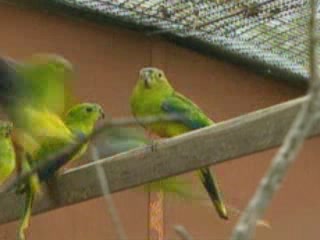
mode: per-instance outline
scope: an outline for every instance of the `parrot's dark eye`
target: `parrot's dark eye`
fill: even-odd
[[[158,78],[162,78],[162,73],[158,73]]]
[[[87,113],[89,113],[93,111],[94,110],[90,107],[87,107],[86,110]]]

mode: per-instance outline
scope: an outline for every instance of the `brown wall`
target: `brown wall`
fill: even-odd
[[[1,54],[21,59],[35,52],[52,52],[64,55],[77,66],[78,79],[75,86],[81,100],[100,102],[106,111],[114,116],[125,116],[130,114],[128,99],[140,68],[151,65],[158,66],[164,69],[175,87],[198,103],[214,120],[220,121],[291,99],[301,94],[297,89],[293,89],[280,82],[264,78],[225,62],[218,61],[178,47],[155,38],[149,38],[140,33],[133,32],[109,26],[99,26],[95,24],[59,16],[52,16],[32,10],[24,10],[0,4],[0,21],[1,37],[0,44]],[[286,179],[283,187],[272,203],[266,217],[272,224],[272,230],[258,228],[258,239],[315,239],[320,212],[318,201],[320,190],[317,184],[320,179],[318,172],[320,165],[318,160],[316,146],[320,144],[319,137],[308,142]],[[70,240],[105,239],[116,239],[104,203],[100,198],[80,204],[37,216],[32,219],[29,235],[31,239],[66,239]],[[235,222],[235,217],[227,223],[219,220],[207,201],[186,201],[171,199],[166,200],[166,239],[173,239],[174,235],[171,227],[175,224],[184,224],[196,239],[209,239],[218,240],[227,239]],[[245,157],[240,161],[232,161],[216,166],[215,169],[228,202],[233,205],[242,208],[252,194],[275,151],[273,150]],[[139,189],[118,193],[113,195],[130,239],[147,239],[147,195]],[[0,227],[0,239],[14,239],[16,227],[16,223],[11,223]]]

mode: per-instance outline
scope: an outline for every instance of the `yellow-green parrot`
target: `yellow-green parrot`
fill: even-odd
[[[85,136],[91,133],[95,123],[103,114],[101,107],[96,104],[92,104],[88,103],[77,105],[70,110],[66,116],[66,120],[61,119],[61,115],[70,104],[72,97],[70,86],[70,80],[73,75],[72,65],[67,60],[60,56],[52,54],[36,54],[27,59],[23,62],[16,62],[10,59],[0,59],[0,105],[9,118],[13,123],[15,128],[14,135],[14,140],[19,149],[20,163],[19,169],[23,171],[28,171],[39,163],[68,145],[78,140],[78,135]],[[84,145],[81,151],[69,159],[52,163],[42,170],[36,175],[31,176],[22,188],[22,191],[26,193],[26,203],[18,235],[19,239],[24,239],[24,230],[27,226],[35,193],[39,191],[39,181],[45,181],[48,179],[69,160],[74,159],[85,151],[86,145]]]
[[[48,136],[42,139],[41,143],[35,151],[29,157],[27,164],[24,161],[24,170],[28,171],[31,168],[62,150],[69,145],[75,143],[78,139],[78,135],[85,137],[91,134],[97,121],[103,117],[104,117],[104,113],[102,109],[98,104],[88,103],[83,103],[74,106],[68,111],[64,120],[60,119],[58,128],[62,127],[57,136]],[[37,189],[31,181],[36,181],[38,180],[31,177],[25,188],[26,196],[24,211],[22,215],[18,235],[18,239],[21,240],[25,239],[24,232],[27,229],[32,210],[32,206]],[[81,156],[85,151],[87,147],[85,143],[81,150],[69,159],[65,159],[62,161],[53,162],[39,172],[38,173],[39,182],[46,181],[56,173],[64,165],[69,161],[73,160]],[[65,132],[65,134],[61,133]]]
[[[14,125],[13,138],[14,142],[18,147],[19,157],[22,150],[30,154],[36,150],[42,139],[51,136],[55,136],[60,134],[65,135],[65,126],[61,122],[60,115],[63,113],[66,106],[70,105],[72,94],[70,86],[70,79],[72,78],[73,72],[71,63],[62,57],[54,54],[36,54],[22,62],[17,62],[11,59],[5,58],[0,58],[0,104],[2,108]],[[21,170],[20,158],[18,158],[18,170]]]
[[[11,140],[12,124],[9,122],[0,122],[0,185],[12,174],[15,169],[16,163],[15,155],[15,151]]]
[[[131,111],[136,118],[151,116],[162,116],[166,114],[176,114],[182,119],[169,122],[160,122],[144,125],[145,128],[161,137],[173,137],[187,132],[214,124],[214,122],[202,112],[200,108],[190,100],[175,90],[170,84],[162,70],[149,67],[151,68],[144,68],[140,71],[139,78],[133,90],[131,98]],[[211,199],[220,217],[224,219],[228,219],[228,215],[226,207],[223,201],[222,195],[215,178],[207,167],[199,170],[200,179]]]

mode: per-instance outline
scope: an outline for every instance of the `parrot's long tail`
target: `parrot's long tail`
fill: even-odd
[[[25,240],[25,231],[28,227],[30,219],[32,212],[32,208],[36,192],[37,193],[41,193],[41,190],[39,180],[37,175],[33,175],[31,176],[30,176],[23,188],[23,192],[25,193],[25,203],[19,225],[17,239],[20,240]],[[22,163],[22,170],[23,172],[32,170],[31,169],[31,165],[30,167],[29,158],[28,160],[26,155]]]
[[[214,177],[210,172],[209,168],[203,168],[199,170],[199,174],[202,182],[212,201],[220,217],[227,220],[228,219],[228,215],[226,206],[224,204],[223,200],[222,195],[217,184],[217,182],[214,178]]]
[[[23,213],[21,217],[19,226],[18,231],[18,235],[17,239],[20,240],[25,240],[25,231],[28,227],[32,211],[32,208],[34,200],[35,193],[32,189],[32,187],[29,183],[26,188],[25,205],[23,211]]]

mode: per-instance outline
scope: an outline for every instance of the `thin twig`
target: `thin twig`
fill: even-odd
[[[13,179],[4,185],[0,187],[0,192],[7,192],[15,189],[19,184],[25,182],[32,174],[38,173],[42,171],[48,167],[56,164],[57,169],[64,165],[71,160],[71,156],[72,156],[80,150],[83,145],[91,139],[98,135],[105,130],[112,127],[117,127],[132,126],[142,124],[148,124],[157,122],[168,121],[172,121],[181,120],[181,116],[177,116],[177,114],[170,114],[172,115],[154,116],[147,117],[141,118],[120,118],[112,120],[107,121],[99,127],[88,136],[78,136],[78,140],[73,144],[71,144],[64,148],[60,151],[55,154],[48,156],[48,158],[42,161],[31,170],[24,173]]]
[[[303,144],[305,138],[315,121],[317,113],[319,112],[320,90],[320,81],[317,68],[316,41],[315,37],[317,0],[311,0],[311,10],[312,12],[310,22],[310,69],[311,79],[309,93],[308,92],[309,98],[302,107],[286,137],[283,144],[278,152],[275,156],[266,174],[261,181],[259,187],[242,215],[231,236],[231,240],[249,240],[253,237],[256,225],[256,221],[262,217],[273,196],[279,188],[289,168],[294,161],[297,154]]]
[[[178,225],[174,227],[174,229],[178,236],[183,240],[193,240],[193,238],[184,227],[185,226],[179,225]]]
[[[102,193],[106,203],[107,203],[107,208],[111,218],[111,220],[114,226],[119,240],[127,240],[127,236],[126,235],[122,224],[118,214],[112,198],[110,192],[108,180],[106,175],[102,166],[97,162],[95,165],[97,173],[97,177],[98,177]],[[99,160],[99,155],[97,150],[95,146],[91,144],[91,151],[92,159],[94,162]]]

